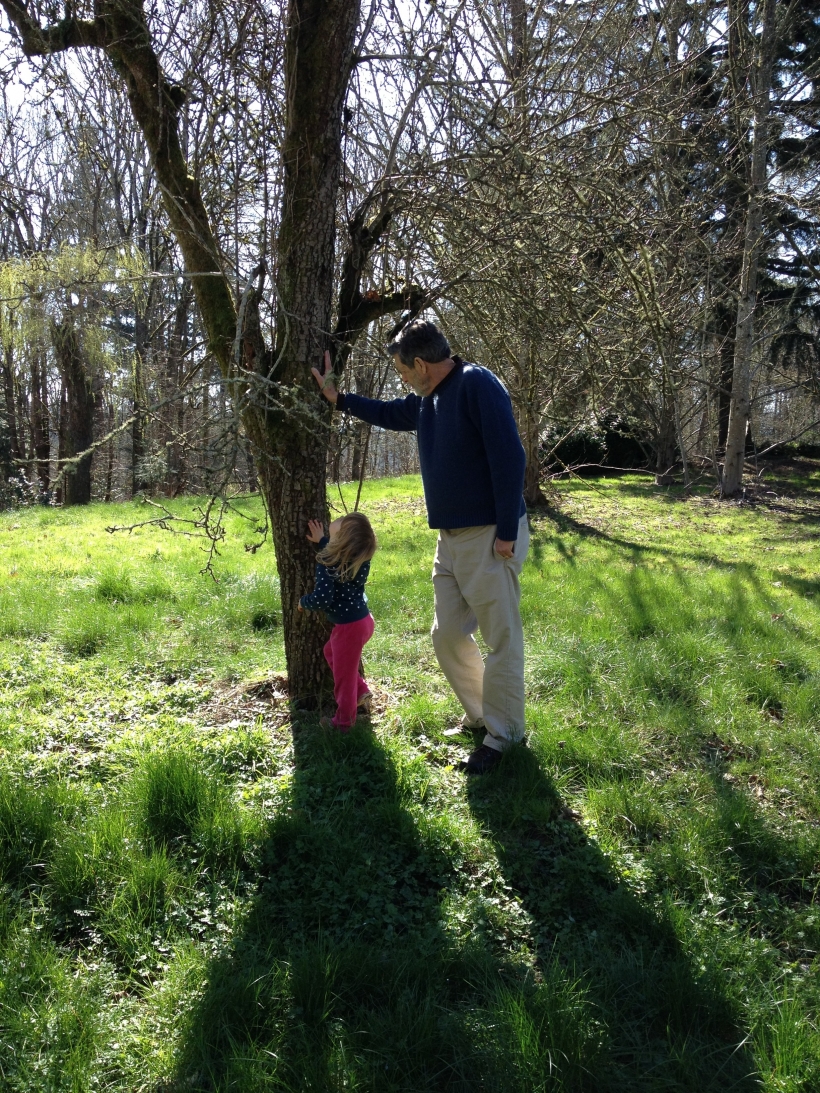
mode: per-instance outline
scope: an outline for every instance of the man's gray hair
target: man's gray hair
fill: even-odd
[[[415,320],[403,329],[396,339],[387,346],[387,352],[392,355],[397,355],[406,367],[412,368],[416,357],[433,364],[449,359],[451,353],[450,346],[446,338],[432,321]]]

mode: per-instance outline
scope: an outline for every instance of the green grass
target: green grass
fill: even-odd
[[[281,681],[284,663],[277,580],[271,550],[244,551],[261,514],[257,498],[238,502],[250,521],[232,514],[212,581],[199,540],[150,527],[111,535],[104,528],[146,518],[139,504],[0,513],[0,1088],[18,1091],[316,1090],[631,1093],[764,1090],[768,1093],[812,1093],[820,1087],[820,743],[820,478],[791,473],[757,507],[722,505],[702,493],[690,498],[630,478],[567,483],[559,512],[535,514],[521,602],[527,637],[528,747],[509,751],[497,773],[467,783],[455,767],[473,739],[443,735],[459,713],[431,651],[433,542],[415,478],[367,483],[362,498],[380,541],[367,591],[378,627],[364,657],[378,712],[346,737],[325,734],[312,714],[292,723]],[[195,502],[182,499],[170,507],[189,517]]]

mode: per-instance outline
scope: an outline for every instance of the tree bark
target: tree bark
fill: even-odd
[[[737,317],[737,310],[722,304],[717,309],[717,334],[719,345],[718,355],[719,365],[718,396],[718,420],[717,449],[721,454],[725,453],[728,430],[731,401],[735,351],[735,340]]]
[[[278,265],[275,370],[268,373],[279,399],[292,413],[272,409],[248,415],[245,425],[259,453],[260,484],[267,502],[279,572],[285,645],[291,695],[313,704],[327,681],[327,669],[322,652],[327,626],[314,613],[298,611],[299,598],[312,584],[316,555],[306,537],[308,519],[326,519],[326,457],[330,407],[321,397],[309,371],[330,344],[334,273],[336,200],[341,162],[342,111],[350,72],[359,4],[350,0],[290,0],[285,51],[286,111],[283,161],[282,215],[277,244]]]
[[[131,493],[132,497],[147,489],[149,484],[146,480],[143,471],[144,462],[147,452],[147,419],[145,413],[147,402],[145,386],[145,362],[148,345],[148,328],[144,313],[138,310],[135,317],[135,328],[134,351],[132,371],[132,386],[133,420],[131,428]]]
[[[674,399],[671,380],[664,366],[662,382],[660,416],[657,433],[656,467],[655,484],[664,486],[673,484],[677,450]]]
[[[17,471],[22,472],[22,465],[23,455],[18,428],[15,398],[14,369],[13,353],[11,348],[6,348],[3,359],[0,363],[2,369],[3,389],[6,411],[7,425],[10,441],[12,458],[17,462]]]
[[[170,333],[165,361],[164,394],[169,398],[177,396],[168,406],[165,415],[168,460],[166,490],[174,498],[185,490],[187,478],[187,464],[184,438],[185,430],[185,398],[180,390],[181,382],[185,372],[185,361],[188,348],[188,330],[190,314],[190,295],[184,286],[175,310],[173,326]]]
[[[529,336],[524,335],[518,352],[517,390],[513,392],[518,411],[518,424],[526,458],[524,485],[524,498],[527,506],[536,508],[547,504],[547,499],[541,488],[541,460],[540,445],[541,423],[539,382],[540,374],[538,355]]]
[[[68,413],[65,381],[61,379],[59,401],[57,429],[58,435],[57,476],[57,483],[55,493],[55,502],[59,505],[63,504],[64,486],[64,478],[60,473],[66,450],[66,434],[68,426]]]
[[[52,339],[58,366],[63,382],[66,401],[64,418],[61,422],[62,435],[61,458],[70,460],[90,448],[93,442],[94,409],[96,401],[91,377],[88,372],[77,331],[71,316],[66,316],[61,323],[52,325]],[[62,498],[64,505],[81,505],[91,503],[91,452],[74,464],[70,464],[64,472]]]
[[[115,457],[115,450],[116,442],[113,440],[107,444],[107,454],[104,495],[104,501],[107,503],[111,502],[112,498],[113,477]],[[106,432],[109,433],[114,429],[115,414],[113,402],[109,402],[107,409],[106,420]]]
[[[768,148],[768,122],[774,51],[776,0],[765,0],[759,48],[759,59],[751,73],[753,117],[751,168],[739,296],[731,397],[725,459],[721,485],[721,497],[732,498],[741,491],[746,442],[751,406],[752,363],[758,270],[763,241],[762,203],[766,184],[766,167]],[[745,19],[745,11],[729,8],[735,20]]]
[[[351,480],[356,481],[360,479],[362,471],[362,456],[364,448],[364,444],[367,433],[367,426],[363,423],[356,423],[353,427],[353,438],[351,460]]]
[[[35,354],[32,362],[31,419],[32,447],[36,461],[36,472],[42,492],[48,491],[50,480],[50,441],[48,399],[45,370],[41,369],[39,357]]]

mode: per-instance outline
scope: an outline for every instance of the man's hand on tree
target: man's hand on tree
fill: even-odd
[[[324,527],[323,523],[317,520],[309,520],[308,524],[309,530],[307,536],[308,540],[316,544],[318,544],[325,535]]]
[[[327,349],[324,354],[323,369],[321,372],[316,368],[312,368],[311,371],[324,397],[334,405],[337,401],[338,393],[335,383],[336,377],[332,370],[330,353]]]
[[[513,558],[514,554],[514,550],[515,540],[511,541],[506,541],[496,538],[494,548],[496,553],[503,558]]]

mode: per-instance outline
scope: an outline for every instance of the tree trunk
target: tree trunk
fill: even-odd
[[[735,351],[735,338],[737,318],[737,312],[722,304],[717,311],[717,332],[719,344],[718,423],[717,448],[721,455],[725,450],[728,433]]]
[[[12,457],[16,462],[16,472],[23,473],[22,465],[23,455],[17,421],[17,412],[15,403],[13,354],[11,348],[6,348],[3,360],[0,363],[2,370],[3,388],[6,411],[7,425],[10,440]]]
[[[526,462],[524,484],[524,499],[527,506],[533,508],[541,507],[547,504],[547,499],[541,487],[540,432],[540,422],[537,416],[527,413],[523,423],[524,427],[521,431],[521,436],[526,456]]]
[[[362,459],[368,428],[367,424],[356,422],[353,427],[353,440],[351,458],[351,481],[358,481],[362,475]]]
[[[55,495],[55,502],[59,505],[63,504],[64,488],[64,478],[60,473],[66,454],[66,435],[68,427],[68,413],[65,382],[61,379],[57,429],[58,434],[57,483]]]
[[[547,499],[541,489],[541,461],[540,444],[541,422],[539,385],[541,373],[537,350],[533,348],[532,340],[525,335],[518,354],[518,424],[526,458],[524,485],[525,504],[531,508],[546,505]]]
[[[751,402],[752,362],[758,269],[763,239],[762,214],[763,195],[766,184],[766,166],[768,147],[768,121],[774,48],[776,0],[765,0],[759,50],[759,60],[751,74],[754,119],[750,179],[736,329],[731,398],[725,460],[721,485],[721,497],[728,498],[736,496],[741,489]],[[735,20],[745,19],[743,30],[747,32],[744,10],[730,9]]]
[[[31,428],[32,436],[32,447],[36,460],[36,473],[43,493],[49,490],[50,474],[50,440],[48,406],[48,399],[45,370],[41,370],[39,357],[35,354],[32,364]]]
[[[92,381],[87,369],[78,334],[71,317],[67,315],[60,324],[54,323],[52,327],[52,340],[59,370],[63,381],[66,401],[65,420],[61,421],[62,431],[62,459],[71,459],[89,448],[93,442],[93,430],[95,399]],[[75,464],[69,464],[64,474],[62,497],[64,505],[83,505],[91,502],[91,474],[92,454],[90,452]]]
[[[110,503],[112,499],[113,475],[114,469],[116,440],[110,440],[107,446],[107,456],[105,482],[104,499],[105,503]],[[106,418],[106,430],[108,433],[112,432],[114,427],[115,415],[113,402],[109,402]]]
[[[190,313],[190,296],[184,288],[175,310],[174,323],[169,341],[166,358],[165,395],[170,398],[176,391],[177,397],[168,407],[165,414],[168,431],[168,471],[167,492],[175,498],[184,490],[186,482],[186,454],[184,445],[185,399],[179,387],[185,372],[185,360],[188,348],[188,329]]]
[[[655,483],[662,486],[674,484],[674,471],[677,452],[674,395],[672,389],[672,381],[664,364],[662,379],[660,419],[657,434],[656,468]]]
[[[285,49],[286,125],[283,152],[284,172],[281,221],[278,240],[276,371],[272,376],[280,392],[298,400],[298,417],[271,412],[247,424],[260,456],[260,482],[269,511],[280,579],[284,634],[291,695],[314,702],[328,677],[322,650],[327,626],[312,612],[298,612],[299,597],[312,586],[316,555],[306,537],[308,519],[326,519],[326,449],[330,407],[319,394],[309,370],[329,346],[334,279],[336,199],[341,161],[342,110],[349,76],[359,4],[350,0],[291,0]],[[304,416],[303,407],[311,409],[312,421]],[[257,433],[264,426],[264,440]]]
[[[147,402],[145,386],[145,362],[148,343],[148,328],[144,312],[138,311],[135,317],[135,331],[132,382],[133,421],[131,428],[132,449],[131,454],[131,493],[132,497],[147,489],[149,485],[145,478],[143,470],[144,462],[147,452],[147,419],[145,413]]]

